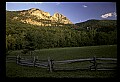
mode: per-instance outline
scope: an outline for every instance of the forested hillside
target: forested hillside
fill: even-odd
[[[36,49],[50,48],[63,47],[76,47],[85,46],[100,45],[104,45],[117,44],[117,30],[116,21],[104,20],[98,20],[100,21],[95,20],[95,22],[90,22],[92,23],[85,22],[81,24],[71,25],[64,25],[59,27],[59,26],[40,26],[23,23],[21,21],[17,20],[13,20],[13,17],[17,16],[18,18],[18,13],[20,12],[14,11],[15,12],[6,11],[6,49],[9,50],[18,50],[23,49],[27,46],[25,45],[30,45]],[[77,25],[79,26],[76,26]]]
[[[117,29],[117,21],[115,20],[100,20],[90,19],[92,20],[88,20],[84,22],[74,24],[80,27],[76,29],[80,30],[82,27],[82,29],[91,30],[96,30],[98,32],[106,32],[113,31]]]

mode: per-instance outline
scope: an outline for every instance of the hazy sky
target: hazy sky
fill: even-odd
[[[67,18],[71,20],[71,22],[76,23],[85,21],[91,19],[110,19],[115,20],[117,19],[116,15],[117,17],[116,10],[116,3],[114,2],[6,2],[6,10],[12,11],[21,10],[26,10],[32,8],[37,8],[50,13],[50,15],[52,15],[56,12],[60,13],[67,17]]]

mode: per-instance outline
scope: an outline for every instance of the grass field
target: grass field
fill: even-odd
[[[60,48],[46,49],[36,50],[33,52],[33,56],[38,56],[39,59],[46,59],[46,61],[48,57],[49,57],[54,60],[68,60],[73,59],[88,58],[92,58],[94,56],[98,57],[111,58],[117,58],[117,45],[104,45],[102,46],[92,46],[80,47],[76,47]],[[114,71],[86,71],[88,70],[83,71],[77,70],[79,71],[58,71],[50,73],[48,70],[41,68],[34,67],[20,66],[14,63],[6,63],[6,76],[9,77],[47,77],[52,78],[50,77],[59,78],[114,78],[116,76],[116,72]],[[19,54],[22,56],[28,56],[28,54],[24,55],[23,53],[22,55],[21,50],[17,51],[13,51],[9,53],[11,54],[8,56],[15,56]],[[73,67],[75,66],[74,64]]]

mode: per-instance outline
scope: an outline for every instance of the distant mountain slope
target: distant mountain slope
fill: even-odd
[[[100,31],[100,30],[105,29],[110,29],[108,30],[112,29],[110,30],[117,29],[117,20],[100,20],[90,19],[92,20],[88,20],[84,22],[74,24],[80,27],[76,28],[78,29],[83,28],[88,30],[92,29],[96,29]]]
[[[54,15],[52,16],[47,12],[45,12],[39,9],[34,8],[30,8],[32,9],[17,11],[6,11],[7,17],[7,19],[9,19],[13,20],[18,21],[29,24],[41,26],[59,26],[57,25],[62,26],[64,24],[72,24],[72,23],[67,17],[62,14],[58,13],[54,13]]]

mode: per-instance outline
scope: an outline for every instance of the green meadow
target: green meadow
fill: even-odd
[[[103,45],[101,46],[93,46],[77,47],[73,47],[59,48],[55,48],[45,49],[35,50],[32,54],[32,56],[38,56],[38,59],[43,59],[47,60],[48,57],[56,61],[59,60],[69,60],[85,58],[91,58],[95,56],[97,57],[108,58],[117,58],[117,45]],[[36,67],[30,67],[17,65],[16,63],[12,62],[8,63],[6,63],[6,76],[9,77],[32,77],[49,78],[112,78],[116,77],[116,71],[91,71],[87,70],[81,71],[83,70],[71,71],[57,71],[50,73],[47,69]],[[22,50],[14,51],[9,52],[9,55],[6,56],[14,56],[21,55],[23,57],[31,56],[29,54],[25,54],[21,53]],[[85,65],[89,62],[81,64],[67,65],[69,66],[78,67],[84,65]]]

